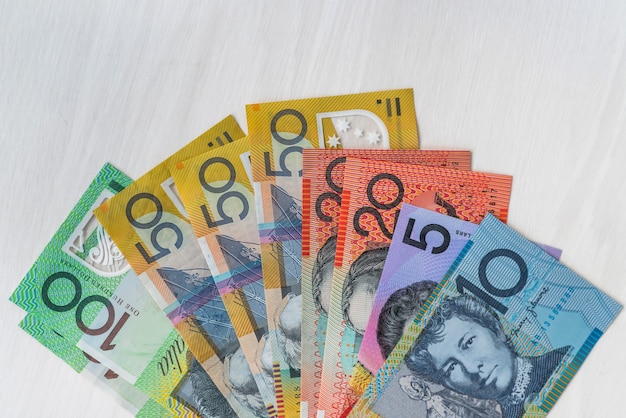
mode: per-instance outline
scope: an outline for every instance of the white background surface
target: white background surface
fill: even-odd
[[[87,384],[67,366],[16,326],[24,314],[6,300],[103,164],[109,161],[135,179],[228,114],[233,114],[245,129],[245,103],[409,87],[414,88],[421,145],[424,149],[456,148],[473,150],[473,169],[514,175],[509,224],[528,237],[563,249],[562,261],[622,303],[626,302],[625,272],[626,208],[626,3],[622,1],[553,2],[349,1],[64,1],[0,0],[0,173],[3,186],[0,222],[0,355],[0,417],[114,417],[128,415],[106,395]],[[626,314],[622,313],[605,334],[554,408],[551,417],[625,417]]]

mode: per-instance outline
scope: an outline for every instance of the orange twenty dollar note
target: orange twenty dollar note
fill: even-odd
[[[303,204],[302,249],[302,371],[301,379],[302,401],[308,404],[308,417],[315,417],[317,410],[323,362],[323,354],[330,299],[331,283],[336,245],[337,229],[343,184],[343,175],[346,157],[352,157],[390,161],[466,170],[470,170],[471,160],[471,151],[395,150],[379,150],[347,149],[339,150],[305,149],[303,155]]]
[[[358,399],[349,386],[360,346],[395,225],[401,203],[411,201],[418,197],[422,199],[421,205],[425,207],[430,199],[432,209],[478,224],[487,213],[493,213],[502,220],[506,220],[512,180],[510,176],[438,168],[404,164],[347,158],[344,174],[342,201],[331,293],[320,395],[320,408],[328,417],[338,417]]]

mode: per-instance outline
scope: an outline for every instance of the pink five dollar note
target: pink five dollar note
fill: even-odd
[[[488,213],[492,212],[505,221],[508,211],[512,178],[508,176],[366,160],[348,158],[344,173],[344,184],[331,296],[321,387],[320,407],[328,416],[337,417],[358,399],[349,384],[382,270],[401,203],[410,201],[423,194],[431,198],[439,210],[471,222],[479,222]]]
[[[275,415],[275,396],[272,372],[271,347],[268,341],[268,329],[260,252],[259,234],[255,209],[255,197],[252,184],[249,145],[248,139],[244,138],[174,165],[170,169],[181,198],[234,328],[254,379],[270,415]]]
[[[343,183],[343,172],[347,156],[361,158],[400,162],[465,170],[470,170],[471,162],[471,151],[396,150],[376,150],[348,149],[338,150],[306,149],[303,153],[303,212],[302,245],[302,371],[301,379],[302,401],[308,403],[308,417],[315,417],[317,412],[323,362],[323,354],[330,297],[330,287],[335,254],[337,228]]]
[[[301,254],[302,190],[302,149],[310,148],[418,149],[417,126],[412,89],[388,91],[247,105],[246,110],[249,132],[254,181],[259,183],[261,205],[257,207],[267,311],[273,355],[273,370],[279,416],[295,417],[300,415],[301,325]]]

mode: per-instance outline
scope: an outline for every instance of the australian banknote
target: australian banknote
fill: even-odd
[[[301,272],[302,174],[302,149],[310,148],[414,149],[418,147],[417,127],[412,89],[247,105],[246,110],[249,132],[254,181],[258,183],[259,203],[257,207],[261,248],[261,257],[265,288],[268,319],[272,345],[275,385],[277,393],[277,409],[280,416],[296,416],[300,415],[301,325]]]
[[[176,417],[175,412],[161,405],[108,368],[86,355],[74,345],[70,344],[52,328],[32,314],[27,314],[19,325],[22,329],[77,371],[86,381],[94,384],[110,395],[130,413],[138,417]]]
[[[195,236],[170,175],[168,167],[173,163],[184,160],[242,137],[243,133],[231,116],[218,124],[158,165],[94,211],[100,221],[158,305],[168,317],[180,334],[183,340],[239,416],[267,416],[267,411],[251,373],[205,258]]]
[[[308,417],[315,417],[317,412],[322,369],[322,364],[330,297],[330,283],[334,261],[339,213],[343,183],[343,173],[346,157],[352,157],[383,160],[467,170],[471,168],[471,153],[466,151],[401,150],[329,149],[304,149],[303,154],[303,208],[302,231],[302,347],[301,402],[307,406]]]
[[[92,213],[93,208],[110,198],[132,181],[108,163],[102,168],[10,298],[29,313],[20,326],[78,371],[88,370],[103,377],[107,387],[115,385],[131,396],[140,390],[134,385],[150,363],[154,361],[157,351],[173,328],[162,313],[154,305],[149,296]],[[185,404],[171,398],[172,393],[167,393],[168,382],[178,383],[183,375],[153,376],[149,383],[152,387],[163,388],[153,400],[165,407],[174,407],[181,411],[194,414]],[[81,350],[77,347],[84,338],[89,338],[90,345]],[[100,372],[104,366],[111,369]]]
[[[350,384],[357,395],[362,393],[371,380],[367,376],[375,376],[377,372],[400,339],[403,333],[442,278],[465,245],[471,238],[478,225],[452,217],[404,203],[394,229],[394,233],[385,264],[380,279],[358,356],[358,360]],[[550,246],[539,245],[558,260],[562,251]]]
[[[475,407],[475,412],[498,411],[505,418],[546,415],[620,310],[621,305],[493,216],[487,216],[476,230],[440,283],[435,289],[352,411],[350,416],[396,416],[393,405],[404,399],[410,402],[416,416],[427,416],[437,403],[442,411],[459,415],[462,407],[454,400],[470,398],[482,401],[465,405]],[[495,408],[487,408],[486,403],[495,404]]]
[[[170,170],[194,231],[232,323],[243,351],[270,415],[275,415],[275,394],[273,378],[272,357],[265,300],[254,190],[252,185],[249,143],[247,137],[171,166]]]
[[[509,176],[378,161],[352,159],[348,158],[346,163],[335,262],[331,287],[331,293],[320,395],[320,408],[329,416],[340,416],[346,405],[355,402],[357,398],[349,386],[378,283],[386,257],[401,203],[411,201],[418,196],[429,202],[432,208],[464,220],[479,222],[487,213],[494,212],[506,220],[512,180]]]

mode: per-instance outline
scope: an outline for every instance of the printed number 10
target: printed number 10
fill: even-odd
[[[465,288],[504,315],[509,309],[493,297],[509,297],[514,295],[521,291],[526,285],[528,277],[528,269],[526,264],[522,257],[514,251],[506,249],[497,249],[491,251],[484,256],[480,262],[478,269],[478,278],[484,290],[474,284],[461,275],[457,275],[456,282],[458,293],[462,293]],[[489,279],[487,275],[487,268],[490,262],[499,257],[505,257],[510,259],[517,264],[519,271],[519,276],[516,283],[512,287],[503,289],[495,286]]]

